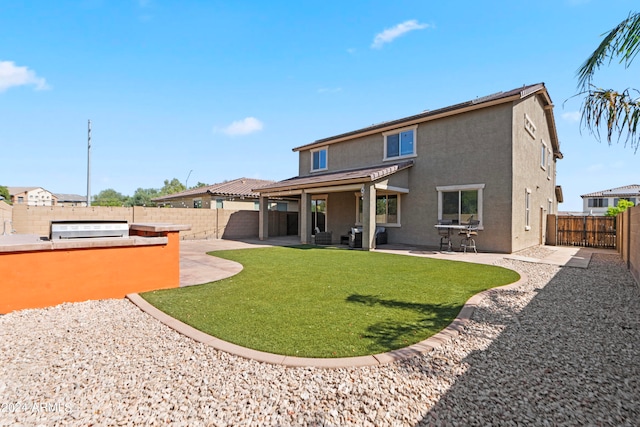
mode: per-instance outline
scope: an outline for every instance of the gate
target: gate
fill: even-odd
[[[616,217],[592,216],[557,216],[557,245],[605,248],[616,248]]]

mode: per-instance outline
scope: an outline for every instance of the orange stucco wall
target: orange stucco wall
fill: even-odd
[[[62,303],[111,298],[122,298],[127,294],[152,290],[178,287],[180,278],[179,265],[179,232],[166,232],[167,245],[148,245],[97,248],[69,249],[0,253],[0,313],[6,313],[17,309],[46,307]]]

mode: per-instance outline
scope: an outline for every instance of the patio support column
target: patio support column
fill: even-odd
[[[307,193],[303,191],[301,195],[300,210],[300,228],[301,244],[307,244],[311,243],[311,226],[312,222],[311,201],[311,194]]]
[[[269,218],[268,201],[268,197],[261,196],[259,199],[259,240],[264,240],[268,239],[269,232],[268,227],[269,229]]]
[[[375,249],[376,210],[376,190],[373,183],[363,185],[364,192],[363,195],[363,216],[362,220],[363,224],[362,245],[362,249],[365,250]]]

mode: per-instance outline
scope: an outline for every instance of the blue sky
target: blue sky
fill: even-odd
[[[601,40],[601,36],[638,7],[635,0],[577,0],[432,2],[428,1],[187,1],[136,0],[36,1],[0,2],[0,184],[10,186],[41,186],[53,192],[86,194],[87,120],[92,119],[91,194],[110,188],[130,196],[137,188],[160,188],[165,179],[176,178],[191,185],[199,181],[210,184],[240,177],[281,180],[297,175],[297,154],[290,149],[329,136],[529,84],[545,82],[555,106],[556,122],[564,159],[558,162],[557,183],[563,186],[565,200],[560,210],[582,210],[581,194],[640,182],[637,165],[640,155],[620,144],[600,143],[578,125],[580,98],[571,98],[576,92],[576,71]],[[639,87],[637,63],[629,70],[615,64],[597,73],[595,84],[613,88]]]

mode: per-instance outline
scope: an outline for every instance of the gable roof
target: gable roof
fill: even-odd
[[[266,180],[247,178],[239,178],[233,180],[202,187],[192,189],[157,198],[151,199],[154,201],[164,201],[188,197],[194,197],[206,195],[214,195],[228,197],[241,197],[258,198],[260,194],[252,190],[276,182],[272,180]]]
[[[632,197],[636,196],[640,197],[640,185],[634,184],[601,191],[581,195],[582,198],[589,197]]]
[[[42,189],[45,190],[41,187],[7,187],[7,188],[9,192],[12,196],[16,194],[24,193],[30,191],[38,189]]]
[[[295,177],[274,183],[255,190],[261,193],[288,191],[306,188],[341,185],[356,184],[375,181],[410,167],[414,164],[414,160],[410,160],[402,162],[355,169],[315,174],[307,176]]]
[[[317,140],[312,143],[293,148],[293,152],[306,150],[340,142],[401,127],[420,123],[445,117],[509,102],[520,100],[536,94],[540,95],[544,100],[545,113],[549,121],[549,129],[554,150],[554,155],[558,158],[562,158],[562,154],[559,149],[559,144],[552,110],[553,104],[543,82],[514,89],[504,92],[499,92],[461,103],[438,109],[423,112],[419,114],[377,124],[353,131]]]

